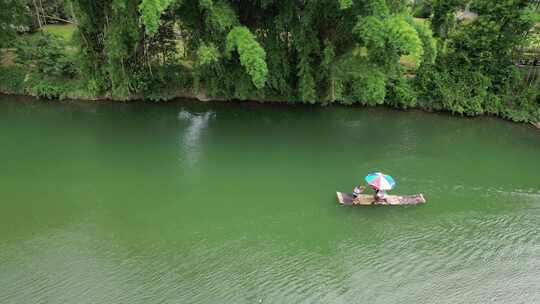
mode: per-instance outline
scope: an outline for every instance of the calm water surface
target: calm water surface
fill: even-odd
[[[0,110],[0,303],[423,303],[540,303],[540,132],[529,127],[488,118],[468,119],[416,112],[400,112],[382,109],[298,107],[221,104],[176,103],[164,105],[39,102],[24,98],[1,97]],[[399,181],[395,193],[424,193],[429,203],[419,207],[341,207],[336,204],[335,190],[349,191],[365,174],[373,170],[384,170]]]

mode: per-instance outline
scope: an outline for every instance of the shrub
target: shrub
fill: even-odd
[[[180,65],[168,65],[157,69],[159,70],[152,75],[146,74],[141,74],[137,82],[142,86],[138,88],[145,98],[155,101],[164,101],[172,99],[176,97],[183,92],[191,92],[193,85],[193,78],[191,71]]]
[[[32,90],[38,97],[46,99],[60,99],[64,97],[66,92],[65,93],[65,88],[61,86],[46,82],[40,82],[32,88]]]
[[[387,90],[388,94],[386,99],[387,103],[395,107],[404,108],[415,107],[417,102],[416,92],[410,82],[406,77],[399,77],[399,78],[389,81]]]
[[[66,44],[63,38],[50,34],[45,33],[41,33],[31,36],[22,36],[16,44],[17,63],[30,67],[34,67],[38,73],[50,76],[74,77],[77,73],[77,64],[75,56],[67,54],[65,49]]]
[[[432,12],[432,5],[431,0],[421,0],[416,2],[415,6],[414,4],[413,12],[413,16],[419,18],[429,18]]]
[[[6,93],[17,94],[22,94],[24,90],[24,82],[26,74],[24,70],[18,67],[11,66],[9,67],[0,67],[0,92]]]

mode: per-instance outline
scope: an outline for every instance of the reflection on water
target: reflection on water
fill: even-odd
[[[198,162],[200,154],[202,149],[201,144],[201,138],[204,130],[208,127],[209,121],[215,117],[215,113],[211,111],[207,111],[201,114],[193,114],[183,109],[178,114],[178,119],[187,122],[188,124],[181,137],[181,139],[182,159],[188,167],[193,168]]]

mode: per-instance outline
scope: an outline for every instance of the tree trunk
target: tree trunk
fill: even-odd
[[[36,0],[33,0],[33,4],[35,9],[36,15],[36,17],[38,24],[39,29],[41,29],[43,24],[42,24],[40,16],[39,8],[36,2]]]

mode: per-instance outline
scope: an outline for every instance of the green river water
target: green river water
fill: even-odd
[[[469,119],[414,111],[402,112],[386,109],[180,102],[170,104],[46,102],[17,97],[0,97],[0,304],[63,303],[507,303],[540,303],[540,132],[528,126],[489,118]],[[350,191],[369,171],[382,170],[397,179],[396,194],[424,193],[429,203],[414,207],[341,207],[336,202],[335,191]]]

